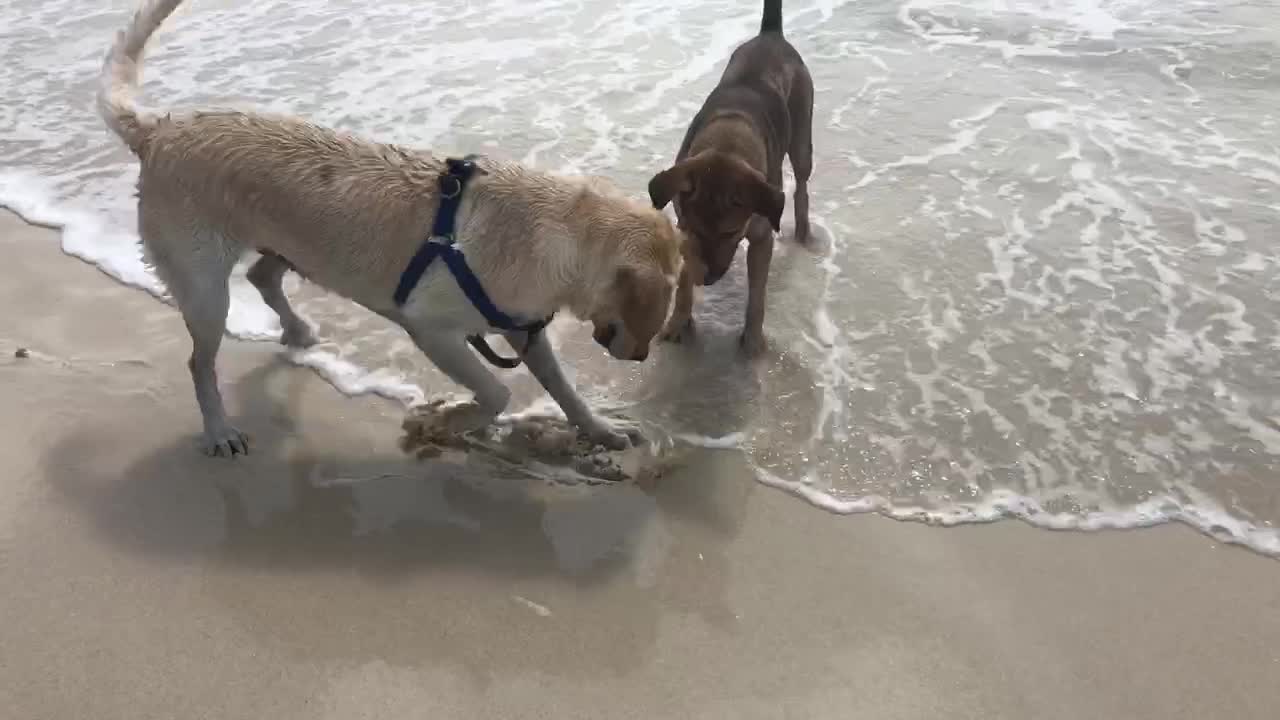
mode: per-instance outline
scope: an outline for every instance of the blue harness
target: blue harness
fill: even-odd
[[[474,164],[476,156],[469,155],[462,159],[450,158],[446,160],[446,171],[439,175],[439,189],[440,203],[436,213],[431,235],[415,254],[402,274],[393,297],[397,306],[402,306],[425,272],[437,257],[442,258],[460,288],[472,304],[493,328],[507,333],[524,332],[528,334],[525,351],[529,348],[549,323],[553,316],[529,323],[519,322],[496,307],[467,263],[462,252],[455,247],[455,225],[456,215],[466,184],[476,172],[485,173]],[[485,359],[496,366],[509,369],[518,366],[522,360],[504,358],[498,355],[490,348],[482,335],[471,335],[466,339]]]

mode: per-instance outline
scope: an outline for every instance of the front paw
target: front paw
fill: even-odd
[[[611,424],[598,419],[581,427],[580,435],[594,445],[604,446],[607,450],[622,450],[641,445],[645,440],[639,428],[633,425],[622,423]]]
[[[662,341],[674,343],[681,343],[692,338],[694,333],[694,322],[691,315],[680,318],[672,317],[668,322],[660,336]]]
[[[299,323],[284,326],[280,340],[281,344],[289,348],[300,349],[305,349],[316,345],[319,341],[312,327],[307,322],[303,321]]]
[[[813,245],[812,240],[813,240],[809,224],[806,220],[800,223],[797,223],[794,234],[794,239],[797,244],[803,247],[811,249]]]
[[[249,448],[248,437],[233,426],[224,423],[205,427],[200,449],[207,455],[213,457],[233,457],[237,455],[247,455]]]
[[[767,349],[768,344],[766,339],[762,330],[744,330],[739,339],[739,344],[740,350],[745,357],[750,358],[757,358],[764,354]]]

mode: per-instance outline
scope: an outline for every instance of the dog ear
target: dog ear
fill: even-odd
[[[670,168],[655,175],[648,184],[648,190],[652,204],[657,209],[663,209],[679,193],[693,190],[695,169],[704,164],[707,160],[706,151],[694,156],[686,158],[677,163]]]
[[[619,305],[625,323],[627,316],[628,309],[640,305],[645,305],[648,299],[644,295],[644,285],[641,274],[634,266],[624,264],[619,266],[615,271],[615,300]]]
[[[628,265],[623,264],[618,266],[615,271],[614,276],[615,287],[624,292],[629,292],[634,285],[637,277],[635,269]]]
[[[655,175],[648,184],[648,192],[654,208],[663,209],[678,193],[692,191],[692,181],[689,160],[687,159]]]
[[[779,232],[782,214],[785,207],[785,195],[782,190],[771,185],[762,177],[756,177],[752,187],[752,208],[755,213],[766,218],[775,232]]]

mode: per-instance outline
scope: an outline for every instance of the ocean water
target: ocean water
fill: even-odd
[[[1280,286],[1275,227],[1280,217],[1280,2],[1207,0],[793,0],[786,3],[786,33],[810,65],[817,88],[812,206],[819,247],[808,251],[789,242],[789,213],[774,257],[766,327],[772,349],[760,363],[745,363],[734,354],[746,292],[744,259],[698,302],[699,341],[663,348],[641,366],[609,361],[573,319],[558,319],[550,333],[587,396],[619,406],[672,436],[746,456],[757,480],[837,513],[869,512],[945,524],[1016,518],[1052,529],[1133,527],[1177,520],[1269,555],[1280,555]],[[192,0],[157,35],[145,68],[144,102],[154,108],[229,106],[292,113],[375,138],[456,154],[479,151],[554,170],[600,173],[642,197],[647,179],[671,161],[688,122],[734,48],[759,27],[756,1],[555,0],[385,3]],[[133,8],[133,0],[6,0],[0,11],[0,203],[35,221],[61,226],[64,251],[162,299],[163,287],[142,265],[132,228],[135,163],[92,111],[101,56]],[[343,300],[291,279],[289,289],[328,342],[294,357],[349,394],[375,393],[405,403],[456,389],[422,360],[400,330]],[[242,278],[236,281],[228,332],[248,339],[274,339],[279,324]],[[531,378],[521,370],[509,376],[526,402],[538,400]]]

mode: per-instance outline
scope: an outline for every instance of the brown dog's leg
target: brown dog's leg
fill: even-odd
[[[812,171],[812,132],[813,90],[811,81],[806,73],[801,73],[798,77],[789,99],[789,111],[791,115],[792,133],[788,154],[796,180],[796,186],[793,194],[795,222],[795,238],[797,243],[807,245],[810,237],[809,202],[807,183]]]
[[[686,261],[679,278],[672,312],[661,335],[661,340],[677,343],[692,337],[694,326],[692,317],[693,297],[693,290],[695,283],[694,274],[700,272],[699,268],[692,267],[694,263]]]
[[[763,353],[766,347],[763,325],[765,311],[767,283],[773,248],[773,233],[768,221],[756,215],[752,219],[747,232],[748,244],[748,295],[743,332],[740,339],[741,348],[746,356],[755,357]]]

